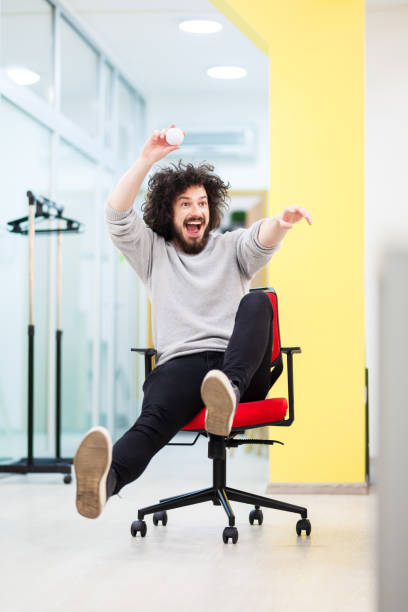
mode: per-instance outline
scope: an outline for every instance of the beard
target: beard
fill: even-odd
[[[207,244],[209,238],[210,230],[208,225],[205,230],[203,235],[201,239],[188,242],[175,226],[173,229],[174,234],[173,239],[177,244],[185,253],[190,254],[198,254],[204,249]]]

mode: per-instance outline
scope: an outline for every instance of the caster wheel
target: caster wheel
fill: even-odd
[[[257,520],[259,525],[262,525],[263,521],[263,514],[262,510],[255,508],[249,513],[249,521],[251,525],[253,525],[255,520]]]
[[[64,476],[63,481],[66,484],[70,484],[72,481],[72,476],[69,474]]]
[[[236,527],[226,527],[223,532],[223,542],[228,544],[228,541],[231,537],[233,545],[234,544],[236,544],[238,540],[238,531]]]
[[[300,536],[303,530],[304,531],[305,531],[307,536],[309,536],[311,532],[311,524],[309,520],[307,519],[301,519],[297,522],[296,527],[296,531],[298,536]]]
[[[153,514],[153,524],[157,526],[161,520],[163,527],[167,524],[168,519],[167,512],[165,511],[159,511]]]
[[[143,520],[137,520],[132,522],[131,529],[131,535],[135,538],[138,532],[139,532],[141,536],[141,537],[145,537],[147,530],[146,522]]]

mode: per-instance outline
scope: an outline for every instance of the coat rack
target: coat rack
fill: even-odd
[[[11,464],[0,464],[0,472],[8,472],[24,474],[29,473],[60,473],[65,474],[64,481],[67,485],[72,481],[71,470],[72,458],[61,458],[60,440],[61,436],[61,369],[62,331],[61,327],[62,263],[62,232],[80,233],[81,224],[77,221],[63,216],[63,207],[44,197],[34,195],[33,191],[27,191],[29,210],[29,215],[6,223],[10,232],[29,236],[29,314],[28,337],[28,391],[27,404],[28,416],[27,439],[27,457]],[[56,413],[55,430],[55,457],[35,458],[33,450],[34,410],[34,263],[34,239],[35,233],[58,233],[57,260],[57,319],[56,342],[56,400],[55,409]],[[49,219],[58,221],[58,227],[40,228],[35,227],[36,220],[43,221]]]

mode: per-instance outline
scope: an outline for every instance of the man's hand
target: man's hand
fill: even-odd
[[[268,220],[264,220],[259,229],[258,239],[261,245],[267,248],[275,246],[280,242],[286,234],[288,230],[292,228],[293,224],[305,218],[309,225],[312,225],[312,219],[307,210],[299,206],[289,206],[291,207],[286,207],[282,213]]]
[[[146,142],[142,150],[140,157],[153,164],[165,157],[168,154],[175,150],[180,149],[180,146],[176,145],[169,145],[166,140],[165,136],[168,128],[164,128],[161,130],[155,130],[150,138]],[[176,127],[174,123],[169,127]],[[184,130],[183,133],[185,135]]]
[[[131,208],[144,179],[154,164],[172,151],[180,148],[180,146],[173,146],[168,144],[165,138],[167,129],[160,130],[155,130],[152,135],[146,142],[139,157],[121,178],[107,199],[110,207],[119,212],[127,211]],[[170,127],[176,127],[173,123]]]
[[[292,226],[303,218],[305,218],[309,225],[312,225],[312,217],[305,208],[297,206],[289,206],[291,207],[286,207],[282,213],[276,217],[279,220],[281,228],[290,229]]]

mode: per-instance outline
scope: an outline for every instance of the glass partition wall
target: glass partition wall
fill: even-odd
[[[80,234],[62,234],[62,305],[61,309],[62,347],[62,456],[71,456],[82,434],[92,425],[105,424],[115,438],[132,424],[140,411],[142,397],[143,363],[130,352],[131,346],[147,346],[147,308],[144,288],[111,243],[103,219],[104,203],[115,182],[133,160],[144,140],[144,102],[124,74],[89,37],[83,27],[58,2],[43,0],[2,0],[0,7],[0,107],[1,135],[0,266],[2,279],[0,333],[3,356],[0,372],[0,461],[26,456],[27,407],[28,237],[7,232],[7,221],[28,215],[27,189],[64,205],[64,215],[83,223]],[[57,238],[55,234],[37,234],[35,240],[34,279],[35,294],[34,311],[35,341],[34,390],[35,429],[34,452],[36,456],[52,455],[54,451],[55,403],[55,333],[57,325]]]

